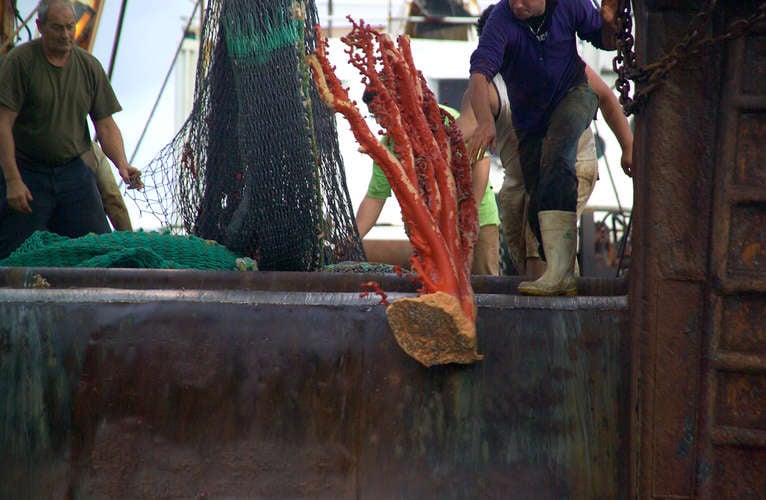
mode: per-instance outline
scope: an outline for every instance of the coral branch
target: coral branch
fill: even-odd
[[[392,145],[393,152],[373,134],[328,61],[326,50],[328,43],[318,30],[318,47],[307,59],[321,97],[328,107],[342,114],[348,121],[361,150],[370,156],[383,170],[401,207],[403,219],[414,250],[411,265],[423,285],[420,297],[395,300],[387,309],[388,320],[400,345],[408,353],[426,365],[454,362],[469,363],[482,358],[476,353],[475,308],[474,297],[470,282],[470,270],[474,245],[478,234],[478,217],[471,187],[471,173],[462,136],[454,121],[440,109],[422,74],[415,68],[408,38],[400,35],[395,46],[390,37],[350,18],[352,25],[350,33],[341,39],[346,46],[350,64],[362,74],[362,83],[376,93],[369,107]]]

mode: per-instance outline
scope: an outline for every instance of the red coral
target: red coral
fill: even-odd
[[[362,287],[364,291],[360,293],[360,297],[363,298],[368,297],[372,293],[377,294],[380,298],[379,304],[387,306],[391,304],[387,301],[387,294],[383,291],[378,283],[374,281],[369,281],[371,282],[362,283]]]
[[[379,124],[393,143],[393,152],[383,145],[370,130],[362,115],[335,74],[326,54],[327,41],[318,30],[319,45],[314,53],[307,58],[321,96],[329,107],[345,116],[363,152],[367,153],[383,170],[400,205],[404,222],[414,251],[410,264],[423,284],[423,295],[442,293],[456,300],[464,318],[454,318],[461,334],[473,340],[473,358],[469,355],[450,360],[461,362],[480,359],[475,353],[475,307],[470,275],[473,249],[478,233],[478,215],[471,187],[471,172],[462,136],[454,121],[438,105],[422,74],[414,66],[408,37],[399,36],[395,45],[389,36],[349,18],[352,24],[352,31],[341,39],[346,45],[350,63],[362,74],[362,83],[377,94],[369,106]],[[443,307],[452,315],[455,308],[450,304]]]

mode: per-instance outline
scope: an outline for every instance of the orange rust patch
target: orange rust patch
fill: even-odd
[[[744,247],[742,254],[742,262],[748,265],[752,265],[754,259],[757,257],[761,250],[761,244],[757,243],[752,243]]]

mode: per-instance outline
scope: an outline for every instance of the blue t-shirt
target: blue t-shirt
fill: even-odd
[[[515,18],[507,1],[499,2],[492,11],[485,25],[477,48],[472,54],[470,72],[483,74],[489,82],[499,72],[507,85],[515,127],[533,133],[545,131],[551,113],[572,86],[586,81],[583,62],[577,51],[575,35],[599,48],[603,48],[601,40],[602,21],[599,12],[593,6],[590,0],[548,0],[539,39],[526,22]]]

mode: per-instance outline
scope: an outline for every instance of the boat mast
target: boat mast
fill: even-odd
[[[5,48],[9,45],[8,40],[12,40],[14,31],[14,25],[16,17],[16,12],[13,0],[2,0],[0,3],[0,41],[2,42],[3,52],[5,54]]]

